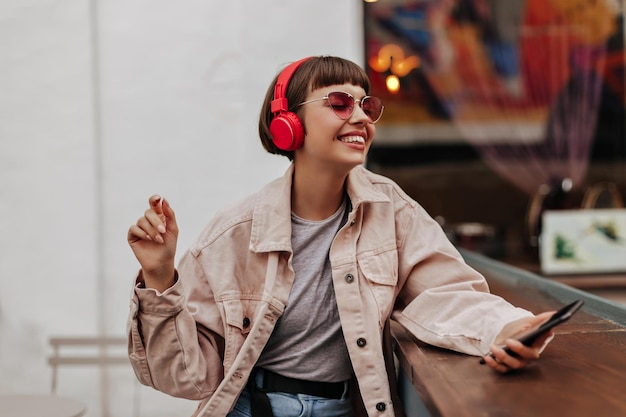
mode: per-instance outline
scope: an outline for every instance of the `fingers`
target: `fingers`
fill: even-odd
[[[129,228],[128,235],[128,241],[132,243],[141,240],[153,241],[160,244],[164,244],[166,232],[170,232],[176,238],[178,231],[174,211],[166,200],[158,195],[154,195],[149,198],[149,207],[144,213],[143,217],[139,218],[136,223]]]
[[[481,362],[486,364],[498,372],[505,373],[513,370],[522,368],[527,364],[527,360],[521,356],[513,356],[505,351],[502,347],[493,345],[488,355],[484,356]],[[510,339],[511,342],[514,342],[512,347],[509,345],[507,340],[507,348],[516,353],[518,346],[514,345],[517,343],[523,347],[523,345],[516,340]]]
[[[162,203],[162,197],[159,195],[154,194],[156,195],[152,195],[149,199],[149,206],[154,210],[156,214],[161,215],[163,214],[161,201]]]
[[[154,195],[150,197],[149,202],[150,208],[143,215],[150,221],[151,225],[157,229],[159,233],[166,233],[166,219],[163,213],[162,197],[158,195]]]
[[[538,360],[545,346],[554,336],[552,332],[548,332],[543,337],[539,339],[531,346],[526,346],[516,339],[507,339],[504,347],[495,345],[491,346],[490,352],[481,359],[481,364],[486,364],[497,371],[503,373],[522,368],[528,365],[531,361]]]
[[[506,365],[498,360],[493,353],[491,353],[485,356],[484,356],[482,360],[481,359],[481,364],[485,364],[487,365],[498,372],[502,373],[506,373],[510,371],[511,369]]]
[[[532,318],[529,322],[530,327],[533,327],[538,326],[548,321],[552,316],[555,312],[556,311],[549,311],[538,314]]]
[[[144,240],[153,241],[161,244],[164,243],[164,239],[160,232],[148,219],[147,215],[138,219],[136,224],[132,225],[129,229],[128,234],[128,241],[133,243],[139,240]]]
[[[175,226],[175,214],[168,201],[160,196],[158,195],[154,195],[149,198],[150,209],[146,213],[146,217],[150,216],[151,221],[160,233],[165,233],[168,227],[170,222],[174,223],[173,226]],[[156,218],[158,218],[159,224],[156,219]]]
[[[167,199],[162,199],[162,212],[166,219],[168,229],[169,229],[176,233],[178,232],[175,214],[174,210],[171,207]]]
[[[523,318],[507,324],[500,333],[491,349],[490,353],[482,358],[481,362],[500,372],[506,372],[524,367],[531,361],[539,359],[542,352],[550,341],[555,337],[553,331],[548,331],[536,339],[531,346],[526,346],[517,339],[520,335],[527,333],[529,329],[538,328],[552,317],[555,311],[549,311],[534,316]]]
[[[540,353],[539,349],[531,346],[526,346],[519,341],[515,339],[508,339],[506,342],[506,347],[504,350],[509,356],[516,357],[523,361],[526,361],[539,359]]]

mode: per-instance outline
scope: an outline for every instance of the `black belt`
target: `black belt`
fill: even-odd
[[[332,399],[341,399],[344,393],[346,386],[346,382],[339,382],[333,383],[325,382],[309,381],[286,377],[265,369],[263,369],[263,381],[261,387],[257,387],[255,379],[260,368],[255,368],[251,374],[248,383],[251,394],[251,408],[253,417],[272,417],[271,406],[266,394],[268,392],[280,392],[292,394],[303,394]]]

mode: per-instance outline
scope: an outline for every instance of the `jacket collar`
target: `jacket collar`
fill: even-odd
[[[364,203],[390,202],[389,197],[379,190],[375,185],[375,180],[377,176],[366,170],[363,166],[359,165],[351,170],[347,179],[347,191],[354,210]]]
[[[291,253],[291,191],[294,167],[292,163],[283,176],[267,184],[257,195],[254,207],[251,230],[251,235],[249,249],[254,252],[286,251]],[[376,189],[366,169],[361,166],[357,166],[349,174],[347,180],[347,192],[351,203],[352,211],[356,211],[363,203],[389,202],[389,198],[384,194]]]

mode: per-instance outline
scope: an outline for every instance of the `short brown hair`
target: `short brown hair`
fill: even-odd
[[[286,92],[286,97],[289,104],[289,110],[297,114],[299,110],[297,106],[305,100],[309,92],[323,87],[338,84],[350,83],[363,88],[366,94],[369,94],[370,83],[366,72],[354,62],[339,57],[329,56],[318,56],[309,59],[302,63],[290,80]],[[272,139],[269,127],[274,115],[271,111],[271,102],[274,97],[274,88],[278,78],[278,73],[268,88],[261,110],[259,120],[259,135],[263,146],[269,153],[283,155],[293,160],[294,151],[287,151],[277,148]]]

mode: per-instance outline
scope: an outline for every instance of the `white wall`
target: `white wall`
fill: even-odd
[[[362,0],[287,1],[283,0],[92,0],[7,0],[0,2],[0,392],[45,393],[50,391],[50,370],[46,362],[48,336],[57,335],[124,334],[132,280],[138,266],[125,240],[127,228],[143,213],[148,196],[156,192],[166,195],[176,211],[181,231],[179,245],[181,253],[218,208],[248,194],[284,171],[288,159],[264,153],[256,133],[258,112],[269,82],[283,65],[307,55],[332,54],[363,62]],[[134,378],[125,370],[105,374],[79,368],[61,370],[58,394],[79,398],[88,405],[88,417],[104,415],[129,416],[133,413]],[[141,416],[189,415],[194,406],[141,387]],[[102,412],[99,395],[102,383],[109,392]]]

